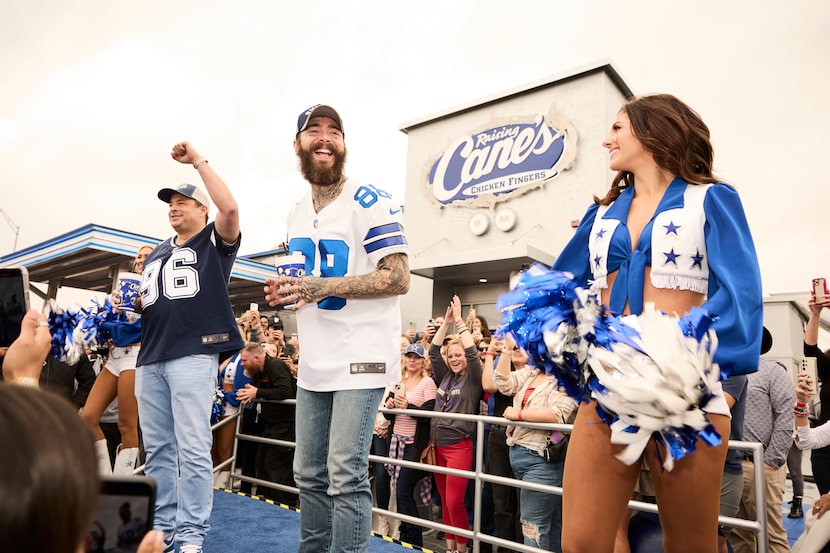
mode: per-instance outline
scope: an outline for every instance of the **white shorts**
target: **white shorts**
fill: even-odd
[[[224,407],[223,418],[236,415],[240,408],[240,406],[236,406],[226,402]]]
[[[726,400],[723,390],[721,382],[718,382],[712,386],[711,391],[714,397],[712,397],[702,410],[704,413],[723,415],[729,417],[731,420],[731,412]]]
[[[135,370],[137,358],[140,348],[140,343],[125,347],[114,347],[110,350],[108,360],[105,366],[108,371],[117,377],[124,371]]]

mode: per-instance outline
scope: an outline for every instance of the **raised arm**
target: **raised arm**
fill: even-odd
[[[202,157],[189,142],[185,141],[174,145],[170,156],[175,160],[180,162],[194,165],[200,176],[210,197],[218,212],[215,218],[215,229],[224,242],[231,244],[235,243],[239,237],[240,231],[238,205],[230,190],[209,164],[206,158]]]

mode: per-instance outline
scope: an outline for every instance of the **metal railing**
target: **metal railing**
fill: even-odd
[[[485,424],[506,425],[508,420],[498,417],[416,410],[380,409],[381,413],[417,417],[439,418],[472,422],[476,424],[474,467],[470,470],[461,470],[375,455],[369,455],[369,463],[385,463],[413,469],[462,477],[474,481],[473,516],[472,529],[454,527],[427,519],[402,514],[373,506],[372,513],[439,531],[449,532],[472,540],[472,553],[479,553],[480,543],[487,543],[519,551],[534,553],[541,549],[500,538],[481,531],[481,514],[484,483],[488,483],[562,495],[562,488],[488,474],[484,471],[485,461]],[[719,525],[749,530],[757,534],[759,544],[767,544],[768,536],[765,501],[763,447],[760,443],[729,440],[729,448],[751,453],[754,467],[756,519],[750,520],[723,516],[719,516]],[[240,432],[242,409],[235,415],[222,420],[214,428],[236,419],[237,427],[232,458],[215,467],[214,472],[231,464],[231,481],[238,480],[298,494],[298,488],[235,473],[239,441],[249,441],[295,448],[295,442],[271,439]],[[510,425],[567,433],[572,430],[572,425],[518,421],[509,421]],[[658,505],[632,499],[627,506],[634,511],[658,513]],[[273,403],[296,404],[296,400],[273,401]]]

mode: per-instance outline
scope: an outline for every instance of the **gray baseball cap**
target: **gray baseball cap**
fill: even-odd
[[[192,199],[210,208],[210,199],[207,193],[203,189],[191,184],[183,183],[174,188],[163,188],[158,193],[158,198],[168,204],[174,192]]]

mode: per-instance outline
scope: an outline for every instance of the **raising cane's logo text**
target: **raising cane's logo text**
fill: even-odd
[[[432,166],[429,172],[429,183],[435,200],[444,205],[460,201],[477,199],[484,195],[499,196],[552,178],[558,173],[553,169],[562,159],[566,149],[566,134],[547,124],[544,115],[537,115],[532,123],[519,123],[500,126],[455,139]]]

